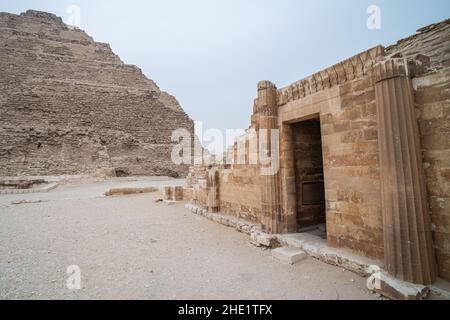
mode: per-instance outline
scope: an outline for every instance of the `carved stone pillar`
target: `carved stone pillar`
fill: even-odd
[[[212,168],[208,170],[207,185],[207,208],[208,212],[212,213],[216,213],[220,211],[219,185],[219,172],[217,168]]]
[[[379,132],[379,144],[380,166],[382,189],[382,206],[384,237],[385,265],[390,274],[402,280],[414,283],[427,285],[433,283],[436,277],[436,267],[431,232],[427,200],[426,186],[424,181],[418,124],[415,109],[412,85],[408,73],[408,67],[403,59],[392,59],[378,63],[375,67],[376,94]]]
[[[257,115],[257,123],[259,143],[259,157],[261,184],[262,226],[264,232],[271,233],[275,233],[279,232],[281,217],[280,192],[279,157],[279,153],[277,149],[277,154],[273,154],[273,146],[279,146],[277,89],[275,85],[267,81],[263,81],[258,84],[258,97],[255,108]],[[263,163],[269,158],[271,159],[270,163]],[[272,139],[274,138],[273,133],[278,141]],[[275,136],[278,132],[278,137]]]

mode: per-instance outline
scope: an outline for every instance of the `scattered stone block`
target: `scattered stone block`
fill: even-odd
[[[183,201],[183,187],[181,186],[174,186],[172,190],[173,196],[173,200],[176,201]]]
[[[126,195],[135,194],[152,193],[157,191],[159,189],[152,187],[149,187],[145,188],[123,188],[111,189],[105,193],[105,196],[109,196]]]
[[[430,295],[430,299],[435,300],[450,300],[450,282],[447,281],[442,279],[438,278],[436,282],[431,286],[430,287],[431,292]]]
[[[172,190],[170,186],[164,186],[160,188],[161,195],[162,193],[163,200],[170,200],[172,197]]]
[[[307,254],[303,251],[297,248],[291,247],[280,247],[282,248],[273,249],[271,252],[272,257],[276,260],[283,263],[292,265],[297,263],[307,258]]]
[[[386,272],[381,270],[378,268],[373,268],[373,270],[376,270],[369,278],[367,281],[367,288],[372,291],[382,295],[387,298],[395,300],[423,300],[427,298],[430,293],[430,288],[426,286],[414,284],[397,279],[390,275]]]
[[[263,247],[272,248],[277,246],[278,245],[278,241],[276,236],[267,234],[263,232],[255,230],[251,233],[250,237],[251,241],[250,242],[254,245],[259,247]]]

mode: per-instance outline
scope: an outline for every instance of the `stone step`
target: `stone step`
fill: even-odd
[[[271,252],[272,257],[276,260],[282,263],[289,264],[293,265],[307,258],[307,254],[304,251],[294,247],[280,247],[282,248],[273,249]]]

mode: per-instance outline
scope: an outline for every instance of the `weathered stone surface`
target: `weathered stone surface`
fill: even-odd
[[[371,275],[368,269],[368,267],[377,261],[353,253],[349,250],[344,248],[338,248],[330,247],[327,243],[327,241],[316,235],[309,233],[300,233],[298,234],[285,234],[277,235],[277,240],[279,244],[288,246],[300,249],[306,252],[310,256],[326,263],[344,268],[365,277]]]
[[[277,233],[281,231],[281,223],[280,219],[281,207],[280,182],[280,177],[278,167],[274,162],[279,157],[273,157],[269,163],[262,164],[260,158],[260,172],[267,171],[267,173],[260,173],[261,189],[261,223],[263,231],[269,233]],[[261,152],[266,155],[270,155],[273,153],[272,146],[278,142],[272,141],[273,138],[272,131],[279,129],[278,122],[277,87],[269,81],[263,81],[258,84],[258,96],[256,104],[256,122],[257,132],[260,142],[265,140],[265,145],[259,143],[259,148],[263,149]]]
[[[207,211],[207,210],[189,203],[184,207],[194,213],[205,217],[213,221],[229,227],[235,228],[239,232],[250,235],[258,231],[258,226],[249,222],[229,215],[218,213],[212,213]]]
[[[272,248],[277,246],[278,245],[278,241],[276,236],[274,235],[268,234],[260,230],[255,230],[251,233],[250,238],[250,240],[253,245],[260,247]]]
[[[110,189],[109,191],[105,192],[105,196],[127,195],[134,194],[152,193],[158,191],[158,189],[154,187],[149,187],[145,188],[120,188]]]
[[[207,186],[207,207],[208,211],[214,213],[219,212],[220,208],[220,192],[219,185],[220,187],[219,180],[219,173],[218,169],[214,167],[210,169],[208,173]]]
[[[171,160],[172,143],[171,139],[172,131],[182,127],[193,133],[193,123],[182,109],[175,98],[162,91],[135,66],[125,64],[112,51],[108,44],[95,42],[89,35],[82,31],[69,29],[60,18],[48,13],[28,11],[20,15],[0,13],[0,141],[0,176],[33,175],[92,174],[125,176],[130,175],[154,175],[177,176],[187,174],[188,167],[174,165]]]
[[[426,286],[420,285],[416,285],[409,282],[402,281],[395,278],[387,273],[383,271],[378,271],[369,277],[367,284],[368,289],[378,293],[390,299],[399,300],[423,300],[427,298],[430,293],[430,288]]]
[[[282,247],[275,249],[271,250],[271,254],[274,259],[282,263],[293,265],[307,258],[307,254],[303,251],[293,247]]]

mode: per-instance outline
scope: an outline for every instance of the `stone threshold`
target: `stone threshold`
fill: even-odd
[[[371,266],[378,266],[382,267],[381,261],[374,260],[355,254],[347,249],[330,247],[327,243],[327,240],[313,234],[306,232],[307,233],[287,234],[275,235],[281,244],[301,249],[307,253],[310,256],[331,265],[337,266],[353,272],[364,277],[368,277],[372,274],[371,270]]]
[[[369,278],[374,275],[374,271],[383,269],[383,262],[361,256],[354,253],[348,249],[342,248],[335,248],[328,246],[327,241],[319,236],[307,232],[303,233],[270,235],[261,231],[260,225],[222,213],[210,213],[205,209],[189,203],[184,207],[197,215],[200,215],[213,221],[234,229],[250,236],[251,243],[257,246],[269,248],[274,248],[282,246],[287,246],[301,249],[311,257],[328,264],[336,266],[355,273],[363,277]],[[450,300],[450,283],[444,280],[440,279],[434,285],[427,287],[416,286],[430,292],[429,298]],[[415,285],[398,281],[396,281],[400,284],[409,288],[417,289]]]

